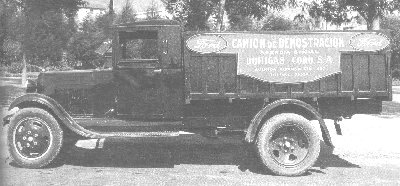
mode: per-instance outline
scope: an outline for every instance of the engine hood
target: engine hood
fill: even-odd
[[[38,91],[39,92],[46,95],[50,95],[54,93],[58,89],[89,89],[95,86],[95,85],[107,83],[111,81],[113,77],[112,70],[75,70],[71,71],[52,71],[40,73],[36,82],[36,86]]]

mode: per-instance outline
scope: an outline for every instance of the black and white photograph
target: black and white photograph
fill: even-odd
[[[400,185],[400,0],[0,0],[0,185],[158,185],[206,185]]]

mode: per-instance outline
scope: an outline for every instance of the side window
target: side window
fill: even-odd
[[[153,60],[158,60],[158,35],[157,31],[150,31],[148,30],[144,31],[140,31],[124,32],[119,32],[120,54],[122,60],[132,60],[136,62],[146,61]]]

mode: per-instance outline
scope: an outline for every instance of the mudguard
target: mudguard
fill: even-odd
[[[322,117],[316,109],[310,105],[300,100],[292,99],[282,99],[271,103],[271,104],[266,105],[263,109],[259,111],[251,121],[251,122],[247,130],[245,141],[249,143],[252,143],[256,137],[257,131],[261,123],[263,118],[271,111],[275,108],[276,108],[283,105],[290,105],[290,104],[299,106],[305,109],[317,119],[320,125],[320,127],[322,134],[323,139],[325,143],[329,146],[334,147],[328,130],[324,121]]]
[[[102,134],[91,131],[88,130],[77,124],[73,119],[65,110],[62,106],[53,99],[52,98],[42,94],[34,93],[29,93],[15,99],[11,104],[9,108],[9,112],[10,111],[16,108],[23,109],[21,108],[31,107],[34,103],[39,104],[47,109],[53,113],[50,113],[54,115],[61,121],[60,125],[64,125],[65,126],[75,133],[84,137],[95,138],[99,138],[104,137]]]

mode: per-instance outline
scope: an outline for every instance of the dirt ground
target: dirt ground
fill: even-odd
[[[335,148],[333,149],[322,144],[320,157],[316,164],[306,175],[298,177],[279,177],[261,171],[254,156],[246,151],[244,146],[231,140],[207,140],[198,136],[191,137],[183,136],[176,139],[157,141],[139,141],[105,140],[103,148],[99,149],[92,149],[98,141],[94,140],[82,140],[62,154],[62,161],[49,168],[33,170],[18,167],[8,158],[5,139],[6,128],[1,128],[1,178],[2,185],[306,185],[338,184],[367,185],[400,185],[400,149],[398,143],[400,139],[400,87],[394,87],[394,98],[392,102],[384,102],[383,115],[355,115],[352,119],[341,121],[343,136],[336,135],[332,120],[326,120]],[[17,95],[18,88],[4,85],[0,87],[0,102],[4,113],[8,100]]]

